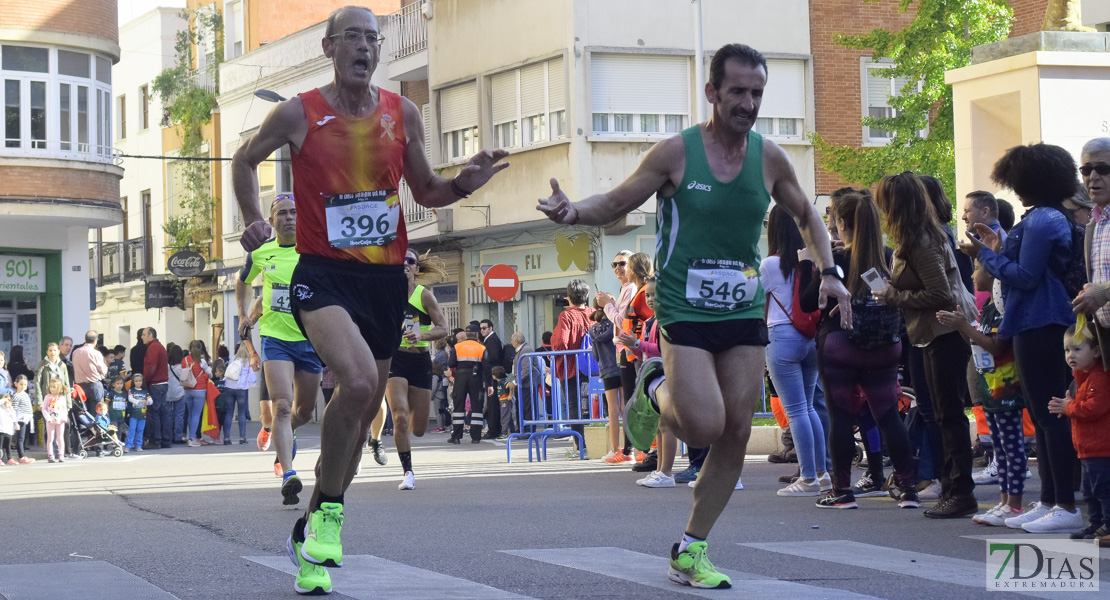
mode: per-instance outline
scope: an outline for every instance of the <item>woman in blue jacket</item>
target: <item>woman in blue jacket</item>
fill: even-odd
[[[1016,364],[1036,433],[1037,461],[1041,487],[1040,502],[1004,522],[1007,526],[1035,533],[1071,533],[1081,530],[1085,524],[1074,502],[1074,467],[1076,459],[1068,420],[1048,413],[1048,404],[1052,397],[1065,395],[1070,374],[1062,349],[1063,333],[1074,320],[1070,298],[1062,282],[1070,260],[1073,230],[1072,216],[1061,204],[1077,191],[1077,167],[1071,155],[1061,147],[1041,143],[1011,148],[995,165],[991,177],[999,185],[1013,190],[1028,210],[1020,222],[1015,225],[1004,242],[988,226],[976,226],[981,241],[974,246],[978,249],[977,260],[1001,283],[1005,309],[998,335],[1002,338],[1012,338]]]

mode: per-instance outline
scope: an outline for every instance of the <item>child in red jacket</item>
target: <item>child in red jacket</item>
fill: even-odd
[[[1081,532],[1072,535],[1071,539],[1097,539],[1099,544],[1110,541],[1110,436],[1105,435],[1110,429],[1110,375],[1104,370],[1100,352],[1094,333],[1088,326],[1078,330],[1073,325],[1064,336],[1065,354],[1068,365],[1072,368],[1075,381],[1075,393],[1069,393],[1063,398],[1053,398],[1049,404],[1049,412],[1070,418],[1074,445],[1082,464],[1082,493],[1088,505],[1089,525]]]

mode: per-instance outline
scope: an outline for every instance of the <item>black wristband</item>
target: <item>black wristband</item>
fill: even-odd
[[[451,179],[450,182],[451,189],[453,193],[461,198],[467,198],[473,192],[468,192],[464,190],[457,184],[456,180],[457,176]]]

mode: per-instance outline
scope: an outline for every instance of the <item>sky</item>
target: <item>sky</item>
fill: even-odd
[[[132,20],[158,7],[168,7],[183,8],[185,5],[185,0],[118,0],[118,25],[122,26]]]

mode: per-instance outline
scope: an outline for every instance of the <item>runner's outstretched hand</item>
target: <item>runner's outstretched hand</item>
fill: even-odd
[[[496,174],[509,166],[509,162],[498,163],[509,155],[508,151],[501,149],[491,150],[483,150],[472,156],[465,167],[461,170],[455,178],[455,183],[464,191],[471,193],[482,187]]]
[[[245,228],[240,238],[240,242],[245,251],[249,253],[258,248],[272,236],[272,228],[269,223],[264,220],[259,220],[252,223]]]
[[[560,188],[557,179],[553,178],[549,181],[552,189],[552,195],[546,198],[540,198],[538,201],[537,209],[545,214],[548,218],[557,223],[565,225],[569,225],[577,223],[578,219],[578,212]]]

